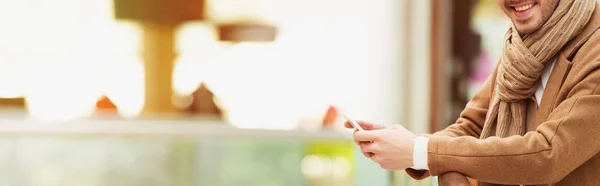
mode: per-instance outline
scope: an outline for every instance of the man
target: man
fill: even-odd
[[[455,124],[430,136],[418,136],[400,126],[386,127],[365,122],[359,122],[366,131],[356,131],[354,137],[364,154],[388,170],[406,170],[409,175],[416,179],[447,174],[455,176],[459,173],[479,181],[479,185],[600,185],[600,45],[600,8],[596,0],[498,0],[500,6],[512,21],[512,25],[506,33],[502,57],[494,72],[482,88],[468,104]]]

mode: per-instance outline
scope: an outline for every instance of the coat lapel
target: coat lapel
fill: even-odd
[[[544,90],[541,102],[536,115],[535,124],[536,128],[540,124],[545,121],[554,108],[554,101],[562,85],[562,81],[567,74],[571,67],[572,63],[565,58],[562,54],[559,54],[551,73],[546,86]]]
[[[573,63],[571,61],[578,50],[600,27],[600,7],[597,3],[594,12],[588,24],[579,35],[565,45],[561,53],[557,55],[557,60],[546,85],[539,108],[536,115],[535,124],[536,127],[545,121],[556,106],[555,103],[558,93]]]

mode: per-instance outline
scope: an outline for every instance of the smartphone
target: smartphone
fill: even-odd
[[[350,122],[352,126],[356,129],[360,131],[363,131],[362,127],[355,121],[351,119],[344,113],[342,113],[343,117]]]

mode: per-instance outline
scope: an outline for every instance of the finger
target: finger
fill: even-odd
[[[365,142],[371,142],[376,141],[380,138],[379,137],[378,131],[355,131],[354,134],[354,138],[356,141]]]
[[[363,152],[363,154],[366,158],[370,158],[369,155],[371,154],[368,152]]]
[[[370,122],[359,120],[360,121],[355,121],[365,130],[377,130],[387,128],[383,125],[375,124]]]
[[[383,161],[383,159],[381,158],[382,157],[376,154],[374,154],[371,156],[371,160],[381,165],[381,164]]]
[[[365,156],[363,157],[370,158],[371,158],[372,155],[373,157],[374,153],[372,152],[363,152],[361,153]],[[361,142],[359,142],[357,142],[357,143],[360,149],[360,146]],[[362,143],[366,143],[364,142],[362,142]],[[361,150],[362,152],[362,149]]]
[[[346,120],[344,123],[344,127],[349,129],[353,129],[354,128],[350,122],[351,121]]]
[[[395,124],[397,125],[393,125],[391,128],[396,130],[407,131],[411,132],[403,126],[399,124]]]
[[[372,142],[358,142],[358,146],[361,147],[359,146],[365,145],[372,144]]]
[[[371,143],[364,143],[364,142],[360,144],[361,151],[364,153],[367,152],[371,153],[375,153],[379,151],[379,147],[378,149],[377,144]]]
[[[362,144],[361,143],[361,141],[357,140],[359,139],[354,138],[355,143],[358,145]],[[356,132],[358,132],[358,130],[355,130],[353,134],[354,135],[356,135]]]
[[[360,145],[361,142],[355,139],[354,141],[356,145]]]
[[[362,141],[355,138],[354,139],[355,143],[358,145],[360,145],[362,143],[370,143],[373,141]],[[359,132],[359,130],[355,130],[353,134],[354,135],[356,135],[357,132]]]
[[[399,124],[396,124],[394,125],[390,128],[397,129],[405,129],[404,126],[403,126]]]

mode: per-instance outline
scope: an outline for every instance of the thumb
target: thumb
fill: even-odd
[[[386,126],[372,123],[370,122],[359,120],[360,121],[356,121],[363,129],[368,130],[378,130],[386,128]]]

